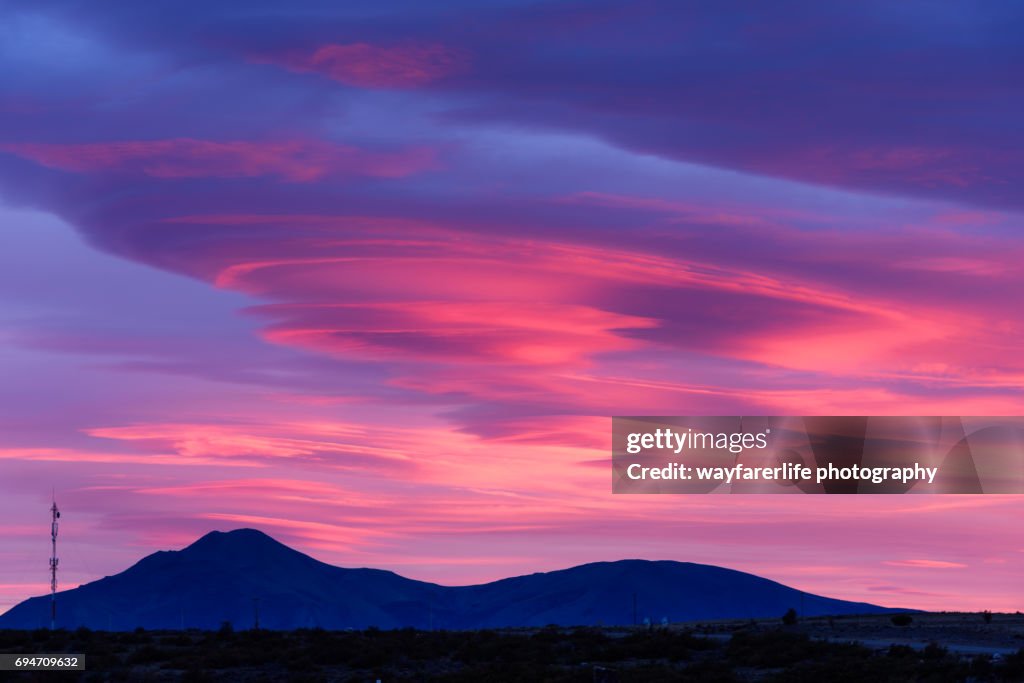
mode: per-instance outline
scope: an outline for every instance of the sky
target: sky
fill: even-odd
[[[1021,610],[1024,498],[1017,496],[615,496],[610,493],[611,415],[1018,415],[1024,386],[1024,191],[1023,9],[1014,2],[443,2],[66,2],[0,3],[0,610],[46,590],[50,495],[62,506],[60,585],[67,588],[120,571],[151,551],[182,547],[210,530],[253,526],[328,563],[390,569],[412,578],[456,585],[621,558],[674,559],[734,567],[831,597],[926,609]]]

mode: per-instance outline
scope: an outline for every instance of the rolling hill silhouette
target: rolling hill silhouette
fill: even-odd
[[[640,619],[683,621],[729,618],[776,617],[792,607],[809,615],[894,612],[871,604],[844,601],[808,594],[757,576],[719,567],[682,562],[631,560],[592,563],[563,570],[517,577],[474,586],[450,587],[408,579],[386,570],[341,568],[315,560],[252,528],[210,533],[180,551],[162,551],[149,555],[125,571],[58,594],[57,627],[74,628],[80,626],[108,630],[201,628],[216,629],[226,620],[238,628],[252,627],[257,606],[261,627],[273,629],[400,627],[463,629],[510,626],[633,624],[633,594]],[[30,598],[0,616],[0,628],[36,628],[49,625],[49,596]]]

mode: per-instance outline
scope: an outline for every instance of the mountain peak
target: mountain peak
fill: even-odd
[[[233,539],[264,539],[276,542],[273,538],[264,532],[257,529],[244,527],[227,531],[214,530],[209,532],[198,539],[195,543],[201,542],[206,539],[228,538]]]
[[[181,552],[186,553],[223,551],[238,553],[280,551],[297,552],[263,532],[253,528],[241,528],[227,531],[211,531],[201,537],[185,548]]]

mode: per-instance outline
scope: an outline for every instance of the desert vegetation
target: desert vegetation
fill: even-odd
[[[663,628],[559,628],[464,631],[381,630],[341,631],[306,629],[285,632],[260,630],[173,631],[97,632],[84,629],[73,631],[0,631],[0,653],[85,653],[87,670],[83,673],[18,673],[22,680],[143,681],[450,681],[542,681],[561,682],[686,680],[725,683],[753,681],[780,683],[815,680],[852,681],[1024,681],[1024,650],[1003,654],[962,654],[936,642],[920,647],[893,643],[886,647],[871,647],[853,642],[838,642],[811,631],[815,625],[783,625],[780,618],[771,623],[748,622]],[[836,628],[834,622],[821,621],[821,628]]]

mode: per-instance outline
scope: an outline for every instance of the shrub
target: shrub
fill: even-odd
[[[1024,648],[1020,648],[1017,653],[1009,655],[1003,659],[1001,666],[999,668],[998,673],[1002,680],[1011,681],[1017,681],[1024,680]]]
[[[894,626],[902,627],[909,626],[913,621],[912,615],[907,614],[896,614],[891,617],[891,621]]]
[[[782,617],[783,624],[788,625],[795,625],[798,620],[797,613],[794,608],[790,608]]]
[[[907,645],[899,644],[891,644],[886,655],[891,658],[902,659],[916,659],[917,653],[913,648]]]
[[[146,644],[136,650],[128,657],[127,662],[130,664],[149,664],[163,661],[168,658],[168,653],[155,646]]]

